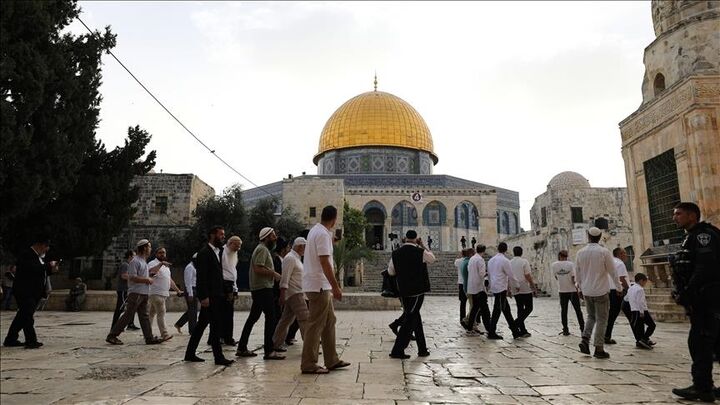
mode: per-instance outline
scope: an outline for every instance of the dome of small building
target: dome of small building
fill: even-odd
[[[591,186],[588,180],[578,173],[570,171],[566,171],[558,174],[551,179],[548,185],[548,189],[558,189],[581,188],[590,188]]]
[[[429,128],[418,112],[407,102],[392,94],[376,90],[360,94],[352,98],[339,107],[328,120],[323,129],[320,138],[318,151],[313,160],[316,165],[323,155],[330,151],[352,148],[371,147],[392,147],[427,152],[434,163],[438,161],[433,149],[433,142]]]

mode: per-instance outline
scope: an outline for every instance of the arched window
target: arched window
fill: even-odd
[[[514,227],[514,232],[515,234],[519,234],[519,224],[518,215],[515,213],[512,214],[513,217],[515,226]]]
[[[432,201],[426,205],[423,211],[423,224],[427,226],[441,226],[446,224],[446,207],[441,202],[437,201]]]
[[[503,212],[502,223],[502,233],[505,234],[510,234],[509,216],[507,212]]]
[[[662,73],[658,73],[655,77],[653,86],[654,88],[654,94],[655,96],[659,95],[662,91],[664,91],[666,87],[664,75]]]
[[[391,213],[392,217],[392,226],[418,226],[417,216],[417,212],[413,204],[407,201],[402,201],[397,204],[393,208]]]
[[[478,211],[476,207],[473,203],[467,201],[463,201],[455,207],[455,227],[462,229],[476,229],[478,226]]]

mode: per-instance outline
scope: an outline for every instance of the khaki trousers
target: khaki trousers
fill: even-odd
[[[336,318],[334,314],[333,299],[330,291],[321,291],[319,292],[307,292],[306,295],[309,300],[309,318],[307,322],[303,347],[301,367],[301,371],[314,371],[318,366],[318,361],[320,341],[322,341],[323,353],[325,366],[328,367],[335,365],[340,361],[336,351],[335,330]]]
[[[308,317],[309,319],[309,310],[303,293],[298,293],[286,298],[281,317],[276,327],[273,337],[274,348],[281,347],[288,333],[290,325],[297,319],[301,335],[304,341],[305,339],[305,333]]]
[[[152,325],[153,319],[157,314],[157,322],[160,333],[163,338],[167,338],[169,334],[167,330],[165,322],[166,306],[166,301],[167,297],[159,295],[149,295],[149,314],[150,322]]]

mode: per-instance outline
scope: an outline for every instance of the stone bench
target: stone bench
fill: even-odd
[[[386,298],[377,293],[349,292],[343,294],[342,302],[334,301],[335,309],[342,310],[401,310],[399,299],[394,298]],[[113,291],[107,291],[89,290],[82,310],[89,311],[114,311],[117,294]],[[69,290],[53,290],[44,310],[57,311],[63,311],[65,307],[65,301]],[[172,294],[166,302],[167,312],[181,312],[186,310],[185,298]],[[235,304],[235,309],[239,311],[249,311],[251,304],[250,292],[239,292]]]

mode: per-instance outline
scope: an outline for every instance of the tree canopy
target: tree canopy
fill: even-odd
[[[12,251],[27,244],[32,235],[45,233],[53,237],[56,255],[75,256],[99,254],[130,219],[137,192],[129,186],[134,176],[147,173],[154,165],[155,153],[144,154],[151,135],[137,127],[130,129],[124,145],[109,152],[95,137],[101,99],[99,88],[101,81],[101,55],[115,46],[115,37],[107,27],[103,33],[76,35],[62,32],[80,12],[76,0],[32,1],[9,0],[0,2],[0,111],[0,248]]]

